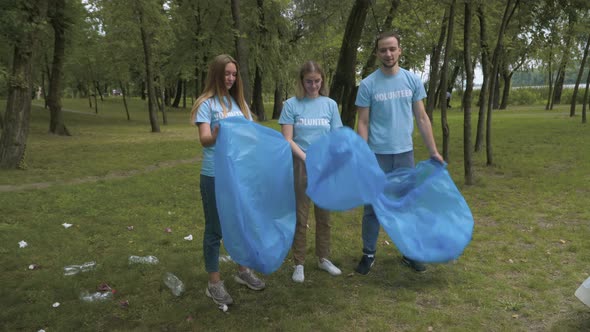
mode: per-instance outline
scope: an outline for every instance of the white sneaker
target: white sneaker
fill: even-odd
[[[304,282],[304,266],[302,265],[296,265],[295,268],[294,272],[292,276],[292,280],[295,282],[302,283]]]
[[[330,275],[335,276],[341,275],[341,270],[335,266],[334,264],[327,259],[324,258],[319,260],[318,265],[319,268],[328,272]]]

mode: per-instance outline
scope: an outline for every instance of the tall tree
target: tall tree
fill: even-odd
[[[136,0],[134,2],[134,8],[139,24],[141,39],[143,47],[144,59],[148,97],[148,106],[150,123],[152,132],[160,132],[157,116],[157,108],[156,93],[154,85],[154,79],[152,63],[151,42],[152,37],[147,30],[144,3],[141,3]]]
[[[501,24],[498,30],[498,37],[492,58],[489,89],[489,95],[487,107],[486,136],[486,164],[489,166],[493,165],[492,133],[492,117],[494,94],[494,89],[498,76],[501,53],[503,49],[503,39],[509,23],[520,3],[520,0],[507,0]]]
[[[450,129],[448,124],[447,113],[446,92],[447,94],[448,76],[449,60],[452,51],[454,34],[454,24],[456,0],[451,0],[449,11],[449,16],[447,30],[447,34],[444,57],[441,73],[441,78],[440,82],[441,86],[440,100],[442,133],[443,141],[443,154],[442,156],[445,161],[450,161],[449,156],[449,147]]]
[[[66,16],[66,5],[65,0],[50,0],[49,13],[50,23],[54,32],[54,49],[49,86],[49,92],[47,101],[50,111],[50,117],[49,132],[61,136],[71,136],[64,123],[61,98],[66,39],[65,34],[68,23]]]
[[[471,115],[472,95],[474,79],[474,73],[471,56],[471,42],[472,20],[472,5],[470,0],[466,0],[464,6],[464,51],[464,64],[466,75],[466,88],[463,97],[463,113],[464,117],[463,132],[464,140],[463,145],[464,167],[464,174],[465,184],[469,185],[473,184],[472,154],[471,143]]]
[[[24,160],[30,120],[32,88],[32,67],[33,51],[36,45],[39,31],[43,26],[47,12],[47,0],[20,0],[15,4],[3,2],[0,6],[0,14],[3,22],[11,22],[11,26],[2,26],[0,29],[9,31],[2,31],[13,38],[11,41],[14,46],[12,69],[9,75],[9,84],[7,103],[4,118],[4,128],[0,137],[0,168],[10,169],[25,168]]]
[[[480,30],[480,36],[481,68],[482,66],[483,79],[479,97],[478,106],[479,107],[478,118],[476,133],[476,140],[474,148],[474,152],[479,152],[483,146],[484,138],[484,130],[486,126],[486,108],[488,95],[489,77],[490,70],[489,67],[489,46],[487,40],[487,22],[483,4],[480,3],[477,8],[477,14]]]
[[[263,77],[262,60],[261,56],[256,56],[256,66],[254,83],[254,87],[252,95],[252,111],[256,114],[259,121],[266,121],[262,92],[263,87],[262,84]],[[257,36],[260,41],[258,47],[263,53],[266,48],[266,43],[264,43],[269,32],[266,26],[264,11],[264,0],[256,0],[258,16],[258,27]]]
[[[587,106],[589,103],[589,98],[590,78],[590,71],[589,69],[587,76],[587,77],[584,96],[583,100],[582,117],[582,123],[586,123],[587,121]]]
[[[236,52],[236,59],[239,64],[239,69],[243,84],[245,98],[248,105],[250,105],[252,98],[252,91],[250,87],[249,61],[247,39],[243,34],[241,25],[240,4],[240,0],[231,0],[231,9],[233,20],[233,24],[235,35],[234,39]]]
[[[356,94],[356,78],[355,80],[357,52],[363,28],[369,7],[373,1],[369,0],[356,0],[352,8],[347,21],[345,31],[342,40],[338,62],[332,83],[330,87],[330,98],[334,99],[337,103],[342,105],[342,111],[341,115],[343,124],[351,128],[355,128],[356,115],[354,103],[354,97]]]
[[[440,60],[448,26],[448,6],[444,11],[437,44],[433,48],[430,57],[430,72],[429,76],[427,97],[426,104],[426,111],[432,123],[433,121],[433,113],[436,106],[437,88],[436,88],[439,82],[439,72]]]
[[[570,117],[576,116],[575,115],[575,111],[577,99],[577,96],[579,85],[583,76],[586,61],[587,61],[588,54],[590,45],[590,34],[588,34],[586,44],[584,50],[583,55],[577,77],[573,92],[572,97],[570,108]]]

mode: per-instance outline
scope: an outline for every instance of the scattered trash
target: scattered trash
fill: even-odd
[[[518,317],[519,319],[519,315],[517,314],[513,314],[512,317],[513,318],[517,319]]]
[[[56,308],[60,306],[60,303],[58,302],[56,302],[51,305],[53,306],[51,307]]]
[[[134,226],[130,225],[131,226],[127,226],[127,229],[130,231],[134,230]]]
[[[513,263],[515,262],[511,259],[509,259],[508,262],[512,264]]]
[[[123,300],[125,301],[120,301],[119,304],[120,307],[123,308],[128,308],[129,306],[129,301],[127,300]]]
[[[81,264],[83,265],[71,265],[64,267],[64,275],[67,276],[73,275],[77,274],[81,272],[86,272],[91,270],[95,268],[96,266],[96,262],[94,261],[90,261],[92,262],[88,262]]]
[[[219,259],[220,262],[232,262],[232,260],[230,256],[228,255],[223,255],[225,256],[220,256]]]
[[[173,213],[170,211],[168,211],[168,215],[172,215]]]
[[[427,330],[428,332],[432,332],[433,331],[433,327],[431,326],[429,326]]]
[[[24,248],[28,246],[28,243],[23,240],[22,240],[17,244],[19,244],[19,248]]]
[[[97,285],[97,291],[103,292],[110,291],[112,292],[113,290],[109,285],[105,283],[101,283],[98,287]]]
[[[113,293],[109,291],[110,292],[98,292],[92,293],[92,294],[87,291],[85,291],[80,294],[80,298],[82,301],[91,303],[94,302],[99,302],[107,300],[112,299],[113,295]]]
[[[74,224],[64,223],[63,222],[62,226],[67,229],[68,228],[69,228]]]
[[[561,239],[560,238],[560,243],[564,244],[567,242],[565,240]]]
[[[225,304],[221,304],[223,305],[219,305],[219,309],[223,311],[223,312],[227,312],[228,308],[229,307]]]
[[[37,332],[47,332],[43,329],[42,329]]]
[[[168,226],[165,230],[166,233],[172,233],[172,229],[169,227]]]
[[[30,264],[28,267],[29,270],[36,270],[40,268],[40,266],[36,264]]]
[[[169,272],[167,272],[164,277],[164,282],[169,289],[170,287],[170,289],[175,296],[180,296],[185,289],[185,287],[182,281],[177,277],[173,274]]]
[[[390,243],[386,240],[384,241],[385,245],[390,245]]]
[[[184,237],[184,240],[191,241],[193,240],[193,238],[192,234],[187,235],[189,236]]]
[[[159,262],[158,258],[154,256],[147,256],[143,257],[131,255],[128,260],[129,262],[129,264],[137,263],[146,264],[152,264],[150,265],[158,264]]]

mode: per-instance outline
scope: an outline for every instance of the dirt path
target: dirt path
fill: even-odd
[[[58,185],[67,185],[76,184],[93,183],[104,180],[125,179],[133,176],[147,174],[155,171],[161,169],[173,167],[184,164],[195,163],[201,158],[198,157],[182,160],[176,160],[160,162],[154,165],[149,165],[141,169],[126,171],[117,171],[111,172],[104,176],[90,176],[81,178],[62,181],[33,183],[18,185],[0,185],[0,192],[13,192],[29,190],[43,189]]]

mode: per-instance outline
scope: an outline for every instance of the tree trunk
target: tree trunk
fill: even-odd
[[[87,93],[89,104],[89,108],[92,108],[93,107],[92,103],[90,86],[88,82],[86,82]]]
[[[552,105],[553,89],[553,83],[552,62],[552,52],[550,49],[548,68],[548,90],[549,88],[547,102],[545,108],[545,110],[550,110],[550,106]]]
[[[61,136],[71,136],[64,123],[61,100],[63,72],[65,49],[65,0],[53,0],[52,4],[50,21],[54,31],[54,51],[51,69],[51,78],[49,84],[48,104],[50,111],[50,117],[49,132]]]
[[[93,95],[94,99],[94,102],[95,114],[98,114],[98,110],[97,95],[97,90],[98,90],[95,86],[95,90]]]
[[[130,116],[127,103],[126,100],[126,90],[121,80],[119,80],[119,84],[121,91],[122,96],[125,109],[128,122],[130,120]]]
[[[589,93],[590,81],[590,69],[587,76],[587,77],[584,96],[583,100],[582,119],[582,123],[586,123],[587,121],[586,117],[587,111],[587,106],[589,102],[589,98],[588,97]]]
[[[445,8],[438,41],[437,45],[433,48],[433,52],[430,56],[430,65],[427,96],[426,105],[426,112],[430,119],[431,123],[433,122],[433,113],[436,106],[437,88],[439,81],[439,68],[440,58],[442,51],[443,45],[446,37],[446,33],[448,25],[448,10]]]
[[[182,80],[182,97],[183,109],[186,109],[186,105],[187,97],[186,93],[187,89],[186,84],[187,86],[187,82],[186,80]]]
[[[511,80],[514,72],[503,72],[502,76],[504,83],[502,97],[499,109],[504,110],[507,108],[507,104],[509,99],[511,86]]]
[[[174,101],[172,103],[171,107],[178,108],[182,97],[183,85],[183,80],[179,78],[177,82],[176,88],[176,92],[174,97]]]
[[[256,65],[256,70],[254,84],[253,96],[252,105],[252,110],[257,117],[258,121],[266,121],[266,119],[262,95],[262,75],[260,65]]]
[[[342,42],[336,70],[330,88],[330,98],[334,99],[337,103],[342,105],[342,113],[341,115],[343,124],[351,128],[355,128],[356,114],[354,99],[348,98],[355,92],[356,81],[355,77],[357,53],[359,43],[367,14],[372,1],[370,0],[356,0],[352,8],[348,18]]]
[[[589,50],[590,44],[590,35],[589,33],[588,37],[584,51],[582,60],[580,66],[572,96],[572,98],[570,108],[570,117],[576,116],[575,115],[576,102],[579,85],[583,76],[585,65],[587,58]]]
[[[554,105],[556,104],[560,104],[561,102],[561,98],[565,76],[565,67],[563,63],[562,61],[562,63],[558,69],[557,77],[556,78],[553,89],[553,97],[551,101],[550,108],[552,110]]]
[[[463,133],[464,137],[463,147],[464,159],[464,177],[466,185],[473,185],[472,157],[471,142],[471,109],[474,74],[471,58],[471,42],[472,18],[472,7],[470,1],[465,1],[464,26],[464,63],[466,75],[466,87],[463,96],[463,101],[464,129]]]
[[[279,119],[282,109],[283,105],[282,92],[283,87],[282,86],[282,82],[278,81],[275,83],[274,100],[274,104],[273,108],[272,119]]]
[[[503,48],[503,40],[508,24],[520,2],[520,0],[508,0],[506,6],[498,33],[498,37],[492,58],[492,67],[490,75],[490,94],[488,100],[487,111],[486,134],[486,165],[490,166],[493,165],[492,133],[492,114],[494,97],[494,93],[499,70],[500,59]]]
[[[9,80],[6,108],[4,116],[4,128],[0,136],[0,169],[22,169],[26,168],[24,161],[30,122],[32,87],[33,80],[32,75],[33,49],[34,51],[37,39],[42,20],[46,16],[47,0],[38,0],[31,4],[29,8],[19,8],[25,20],[24,25],[30,27],[15,40],[14,52]]]
[[[98,81],[94,81],[95,87],[96,92],[100,95],[101,102],[104,102],[103,94],[100,88],[100,83]]]
[[[482,4],[480,4],[477,9],[477,13],[480,29],[480,47],[482,68],[483,80],[480,92],[478,103],[479,108],[476,135],[476,140],[474,148],[474,152],[479,152],[483,146],[484,138],[484,132],[486,116],[487,94],[489,82],[489,47],[487,43],[487,38],[486,17],[483,8],[484,8]]]
[[[146,100],[146,90],[147,88],[144,80],[143,82],[142,80],[141,85],[141,100]]]
[[[167,125],[167,117],[166,108],[165,97],[166,99],[165,93],[165,89],[160,89],[161,91],[162,102],[161,105],[161,109],[163,120],[163,125]]]
[[[452,0],[450,4],[446,43],[440,82],[441,86],[440,100],[443,146],[443,152],[442,156],[445,161],[449,162],[449,149],[450,129],[448,124],[447,113],[446,93],[447,89],[448,69],[450,56],[452,51],[453,43],[454,18],[455,14],[455,7],[456,1]]]
[[[148,104],[149,116],[151,127],[151,132],[160,132],[160,130],[157,118],[156,99],[154,84],[153,72],[151,60],[151,51],[150,40],[145,29],[144,22],[144,15],[142,5],[135,2],[140,26],[140,31],[144,54],[144,61],[146,73],[145,81],[147,85]]]
[[[239,0],[231,0],[231,9],[233,21],[233,26],[235,33],[234,39],[236,51],[236,59],[239,64],[239,70],[243,85],[244,95],[247,105],[250,105],[252,100],[252,92],[250,86],[248,46],[247,47],[246,38],[242,37],[241,22],[239,4]]]

